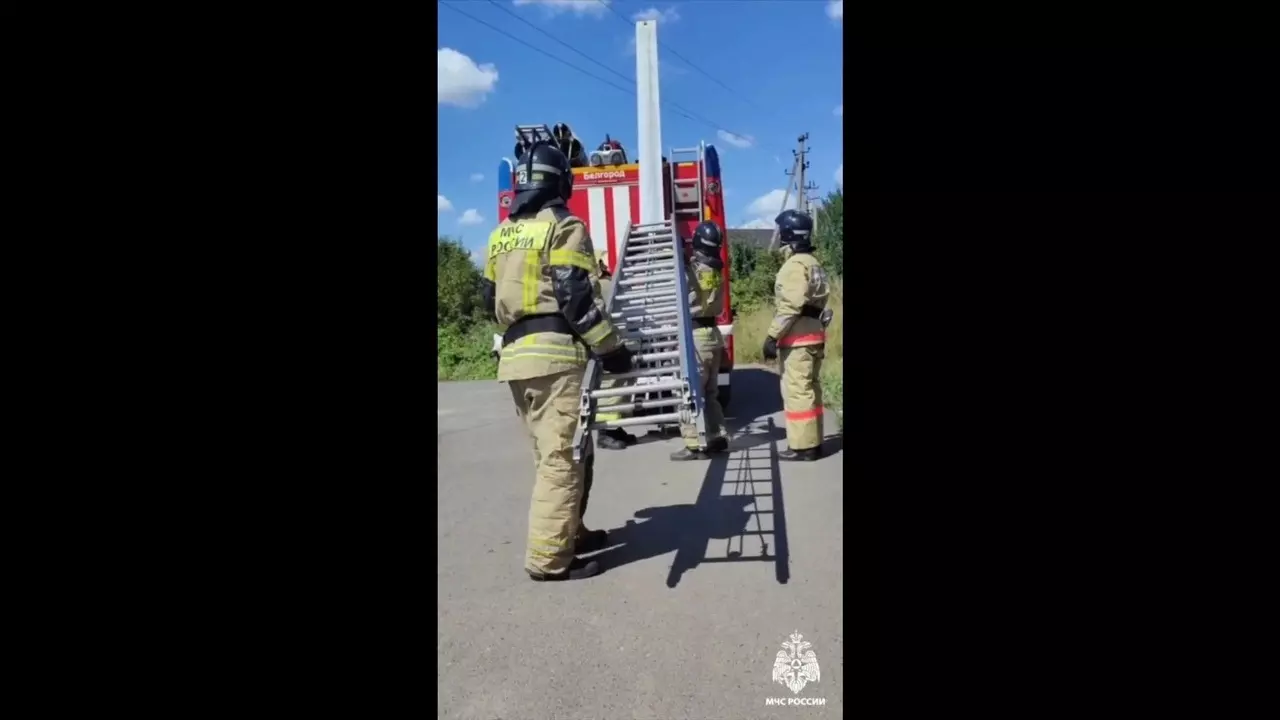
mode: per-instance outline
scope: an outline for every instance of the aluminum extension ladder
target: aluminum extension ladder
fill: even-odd
[[[579,418],[573,441],[575,463],[582,461],[591,431],[625,426],[679,422],[696,426],[700,446],[705,447],[707,440],[703,410],[702,385],[693,339],[682,243],[671,220],[649,225],[629,225],[622,237],[612,287],[605,301],[608,314],[627,346],[635,353],[633,371],[606,375],[597,359],[589,360],[583,379]],[[620,420],[598,422],[595,418],[599,399],[617,397],[626,399],[606,408],[623,416]],[[621,387],[599,388],[605,377],[625,381]],[[667,410],[657,414],[639,415],[640,410]]]
[[[531,147],[536,144],[543,143],[556,146],[557,144],[552,134],[550,127],[545,124],[536,124],[532,125],[516,125],[516,136],[526,144],[526,146]]]
[[[704,219],[704,203],[703,190],[705,183],[704,143],[700,143],[696,148],[672,148],[669,153],[668,171],[673,201],[673,216],[688,215],[696,215],[699,222]],[[693,178],[677,179],[677,164],[697,162],[698,175]],[[678,156],[692,156],[679,160]]]

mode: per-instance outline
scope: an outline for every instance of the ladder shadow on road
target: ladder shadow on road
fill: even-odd
[[[777,443],[775,439],[764,446],[754,445],[715,456],[710,461],[694,505],[677,505],[646,508],[635,513],[637,520],[628,520],[624,526],[610,531],[610,548],[597,557],[607,567],[614,567],[675,552],[666,583],[669,588],[676,588],[684,573],[706,563],[770,562],[774,564],[776,581],[783,585],[789,581],[789,556]],[[771,433],[776,429],[771,418],[766,422]]]

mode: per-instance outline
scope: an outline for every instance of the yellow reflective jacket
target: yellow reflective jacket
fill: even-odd
[[[599,356],[616,349],[621,341],[605,314],[595,253],[584,222],[559,205],[517,218],[508,218],[490,234],[482,288],[487,309],[506,331],[499,361],[498,380],[502,382],[535,378],[586,367],[588,348]],[[524,333],[528,328],[551,322],[560,324],[558,329]]]
[[[826,307],[830,291],[826,273],[811,253],[798,253],[792,255],[786,260],[776,276],[775,287],[775,316],[767,335],[776,339],[778,347],[800,347],[825,343],[825,328],[816,316]]]

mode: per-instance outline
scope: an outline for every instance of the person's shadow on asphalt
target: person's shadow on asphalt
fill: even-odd
[[[785,518],[776,441],[769,441],[766,448],[746,447],[710,459],[696,503],[645,508],[635,513],[635,519],[609,531],[609,547],[594,557],[607,569],[675,552],[666,581],[668,588],[676,588],[685,572],[703,563],[748,562],[774,562],[777,581],[783,585],[789,580],[789,560]],[[723,540],[726,553],[721,557],[708,557],[708,550],[714,540]],[[758,553],[746,554],[746,536],[759,537]],[[767,423],[770,435],[775,428],[771,418]],[[767,485],[769,493],[755,492]]]
[[[676,586],[684,572],[697,566],[705,557],[708,542],[714,539],[730,540],[742,534],[753,514],[746,509],[755,499],[747,494],[716,497],[712,502],[693,505],[677,505],[645,508],[635,513],[636,520],[627,520],[624,526],[609,531],[609,543],[611,547],[596,557],[607,569],[675,552],[666,585],[672,589]]]

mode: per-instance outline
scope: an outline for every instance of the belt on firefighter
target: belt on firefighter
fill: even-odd
[[[510,326],[503,334],[502,345],[505,347],[526,336],[537,333],[556,333],[570,335],[580,341],[577,334],[567,320],[562,315],[543,314],[545,315],[531,315],[522,318]]]
[[[820,320],[823,309],[808,305],[806,305],[801,307],[800,315],[802,316]]]
[[[712,328],[717,327],[716,319],[711,317],[697,317],[692,318],[692,322],[695,327],[704,328]]]

